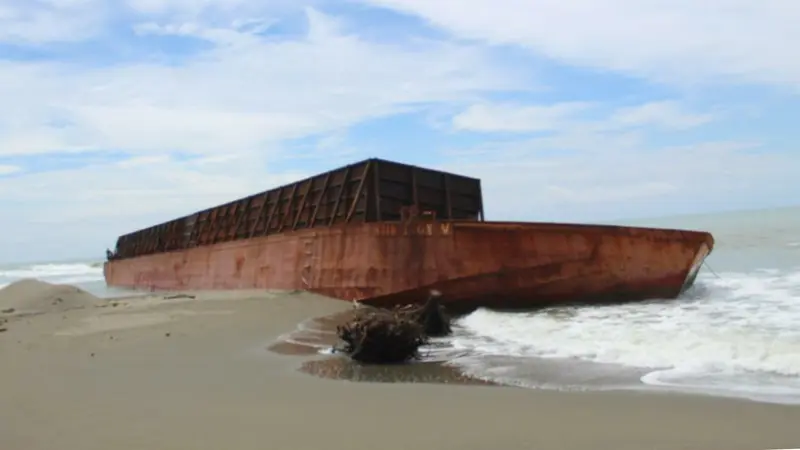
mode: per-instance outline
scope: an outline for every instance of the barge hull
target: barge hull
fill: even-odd
[[[598,303],[640,300],[650,298],[675,298],[693,282],[700,265],[713,248],[713,237],[706,232],[592,225],[442,220],[417,218],[409,221],[351,224],[295,231],[110,261],[104,265],[107,285],[150,290],[239,289],[271,289],[306,290],[345,300],[353,300],[383,306],[423,301],[429,289],[440,290],[451,309],[469,309],[480,306],[503,308],[527,308],[562,303]]]

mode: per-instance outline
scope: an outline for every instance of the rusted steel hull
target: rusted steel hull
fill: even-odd
[[[381,306],[424,301],[429,289],[438,289],[450,308],[458,310],[484,306],[500,308],[527,308],[563,303],[585,303],[641,300],[651,298],[675,298],[692,283],[703,261],[713,248],[713,236],[704,232],[592,225],[419,220],[414,221],[363,223],[302,230],[110,261],[104,265],[107,285],[153,290],[234,289],[250,288],[306,290],[345,300],[355,300]]]

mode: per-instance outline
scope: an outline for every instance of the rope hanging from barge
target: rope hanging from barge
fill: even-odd
[[[721,279],[722,279],[722,277],[714,271],[708,263],[709,262],[705,261],[703,263],[707,268],[716,278]]]

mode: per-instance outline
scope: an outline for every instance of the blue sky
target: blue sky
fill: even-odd
[[[100,256],[119,234],[373,155],[482,177],[489,219],[597,221],[797,204],[800,189],[796,123],[800,117],[800,63],[793,43],[800,39],[800,1],[707,0],[703,2],[642,0],[311,0],[127,0],[7,0],[0,2],[0,209],[2,216],[0,261]]]

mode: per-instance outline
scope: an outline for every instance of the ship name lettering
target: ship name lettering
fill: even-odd
[[[447,223],[438,224],[432,223],[419,223],[417,224],[404,224],[398,229],[398,225],[388,224],[382,224],[377,227],[376,232],[377,236],[384,236],[388,237],[395,236],[423,236],[427,237],[440,236],[449,236],[452,232],[451,224]]]
[[[432,236],[433,234],[433,229],[432,224],[421,224],[416,227],[416,233],[417,235],[428,236]]]

